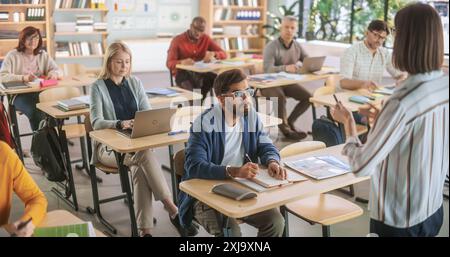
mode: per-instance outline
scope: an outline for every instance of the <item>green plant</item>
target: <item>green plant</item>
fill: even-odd
[[[264,25],[263,28],[266,29],[265,38],[268,40],[273,40],[277,37],[279,36],[282,21],[284,17],[289,16],[299,17],[297,13],[296,15],[295,9],[300,3],[302,1],[300,0],[293,2],[290,6],[282,5],[278,6],[278,15],[269,11],[267,13],[268,17],[272,22],[272,23]]]

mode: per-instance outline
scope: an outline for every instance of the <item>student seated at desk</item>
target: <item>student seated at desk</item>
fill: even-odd
[[[38,77],[45,76],[49,79],[60,79],[62,74],[57,65],[47,52],[43,50],[43,41],[39,29],[30,26],[25,28],[20,32],[18,45],[15,49],[8,52],[3,62],[0,72],[0,81],[5,82],[32,82]],[[21,94],[16,97],[14,101],[14,104],[17,110],[25,114],[29,120],[32,130],[37,130],[40,122],[45,116],[36,107],[36,105],[39,101],[39,93],[30,93],[26,94]]]
[[[181,70],[177,70],[176,67],[178,64],[187,65],[194,65],[195,62],[202,61],[209,63],[216,59],[226,59],[226,53],[205,33],[206,27],[206,20],[202,17],[195,17],[192,22],[189,30],[175,37],[172,41],[168,51],[167,66],[172,73],[178,86],[184,89],[191,90],[201,88],[201,92],[203,96],[203,101],[207,96],[208,92],[212,89],[214,81],[217,75],[211,72],[207,73],[196,73],[191,71]]]
[[[231,177],[244,178],[253,178],[258,172],[258,165],[247,160],[245,155],[256,162],[260,159],[261,164],[268,165],[269,173],[276,177],[282,179],[286,178],[286,170],[280,166],[280,154],[264,130],[255,110],[251,108],[251,97],[254,92],[248,86],[245,74],[241,70],[235,69],[223,73],[218,76],[214,84],[214,89],[220,104],[216,105],[201,115],[193,124],[186,153],[184,181],[192,179],[208,179],[223,180]],[[221,221],[222,215],[211,208],[180,191],[180,217],[183,225],[189,228],[194,218],[211,234],[215,236],[223,236]],[[284,228],[284,220],[278,209],[273,209],[241,219],[242,221],[258,228],[258,236],[265,237],[278,237],[282,235]],[[235,219],[230,219],[231,234],[236,237],[241,235],[239,227]]]
[[[47,208],[47,200],[42,192],[33,180],[14,151],[4,142],[0,140],[0,236],[8,236],[8,234],[14,234],[18,236],[27,237],[31,236],[33,234],[35,226],[39,225],[45,217]],[[12,202],[13,192],[15,192],[25,205],[25,212],[19,220],[12,223],[8,223]],[[19,225],[31,219],[22,229],[18,229]]]
[[[308,55],[298,42],[295,40],[295,36],[298,31],[298,18],[291,16],[286,16],[282,21],[279,38],[269,43],[264,50],[264,73],[271,73],[283,72],[294,73],[298,73],[300,67],[296,66],[298,62],[303,62]],[[278,101],[278,116],[283,122],[279,127],[281,131],[287,138],[295,140],[301,140],[307,137],[306,133],[295,128],[294,123],[310,106],[309,100],[312,96],[304,87],[299,84],[295,84],[287,86],[271,88],[261,90],[262,94],[267,97],[276,97]],[[287,97],[291,97],[298,101],[298,103],[288,118],[287,114],[286,105],[287,101]]]
[[[396,35],[393,51],[393,63],[396,68],[409,73],[410,77],[401,84],[387,102],[381,111],[376,109],[372,110],[371,115],[375,122],[365,144],[361,144],[356,135],[356,127],[352,114],[339,103],[331,112],[335,120],[344,124],[347,135],[347,142],[342,153],[347,156],[354,172],[358,176],[371,176],[370,221],[370,231],[381,236],[437,236],[443,223],[443,189],[446,176],[449,168],[449,78],[441,71],[444,55],[443,29],[440,17],[434,8],[426,4],[416,3],[399,10],[395,18]]]
[[[100,78],[91,86],[91,99],[90,112],[92,120],[92,125],[95,130],[110,129],[131,129],[136,112],[150,109],[148,99],[141,81],[137,78],[131,75],[132,52],[124,43],[112,43],[107,50]],[[181,234],[183,228],[179,225],[178,209],[172,201],[172,197],[160,165],[153,150],[149,149],[126,156],[124,164],[131,169],[134,187],[134,198],[138,227],[142,236],[151,236],[150,232],[153,226],[153,213],[152,194],[156,201],[162,201],[166,210],[169,212],[170,220]],[[108,167],[118,167],[113,150],[96,142],[93,153],[93,163],[99,162]],[[196,234],[196,230],[193,226],[188,234],[191,235]]]

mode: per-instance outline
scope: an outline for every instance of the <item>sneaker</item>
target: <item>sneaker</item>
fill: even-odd
[[[187,229],[185,228],[181,225],[179,215],[177,214],[173,220],[170,216],[169,214],[169,218],[171,222],[177,230],[179,233],[181,237],[193,237],[197,235],[198,234],[198,230],[192,223]]]

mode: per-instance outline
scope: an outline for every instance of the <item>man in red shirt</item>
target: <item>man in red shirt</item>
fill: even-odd
[[[201,88],[201,92],[203,96],[203,101],[213,86],[214,81],[217,75],[214,73],[198,73],[182,70],[177,70],[175,66],[179,64],[188,65],[193,65],[199,61],[203,61],[207,63],[211,62],[216,59],[226,59],[226,54],[209,36],[205,34],[206,26],[206,20],[201,17],[195,17],[192,22],[189,30],[177,36],[173,39],[168,52],[167,66],[175,78],[177,86],[188,90],[192,90],[197,88]]]

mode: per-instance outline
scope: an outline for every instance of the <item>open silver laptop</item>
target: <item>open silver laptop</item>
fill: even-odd
[[[171,131],[171,125],[170,123],[172,118],[175,114],[177,110],[170,108],[165,108],[163,109],[156,109],[144,111],[137,112],[135,116],[134,125],[133,129],[127,130],[118,130],[118,134],[119,133],[123,135],[132,139],[154,135],[169,132]]]
[[[318,57],[306,57],[303,62],[303,66],[300,69],[299,73],[302,74],[312,73],[318,71],[319,71],[322,69],[326,56],[322,56]]]

